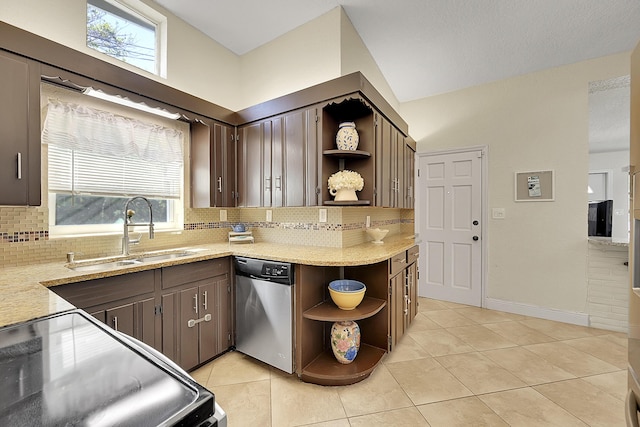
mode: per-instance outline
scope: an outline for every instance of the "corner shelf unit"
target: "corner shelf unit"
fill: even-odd
[[[322,166],[322,184],[325,184],[330,176],[337,171],[346,169],[358,172],[364,180],[365,185],[359,195],[366,203],[346,203],[335,204],[326,187],[322,196],[322,205],[347,206],[370,205],[369,200],[374,200],[375,178],[375,124],[373,107],[360,94],[352,94],[342,97],[333,99],[322,107],[322,120],[321,139],[319,143],[323,157]],[[359,136],[358,150],[337,150],[335,139],[340,122],[354,122]]]
[[[366,298],[353,310],[343,310],[337,307],[330,298],[327,287],[329,282],[338,278],[349,275],[348,267],[326,267],[298,265],[296,272],[298,287],[296,299],[299,309],[297,316],[297,339],[299,344],[296,353],[297,374],[303,381],[323,385],[347,385],[361,381],[369,376],[387,352],[388,344],[388,313],[387,286],[380,286],[376,283],[367,284]],[[330,330],[333,322],[349,320],[357,321],[361,331],[361,345],[355,360],[348,364],[342,364],[334,357],[330,343]]]

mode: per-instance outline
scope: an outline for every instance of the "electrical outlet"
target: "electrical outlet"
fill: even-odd
[[[323,208],[319,209],[319,222],[322,223],[326,223],[327,221],[327,209]]]
[[[366,222],[365,220],[366,226],[366,228],[370,228],[371,224],[371,220],[369,215],[366,216]]]
[[[492,208],[492,218],[495,219],[505,219],[506,215],[506,213],[505,208]]]
[[[272,222],[272,210],[266,210],[266,222]]]
[[[227,220],[227,210],[220,210],[220,221],[222,222],[226,222]]]

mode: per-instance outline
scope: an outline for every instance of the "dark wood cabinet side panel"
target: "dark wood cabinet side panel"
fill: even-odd
[[[217,336],[216,355],[226,350],[232,345],[231,340],[231,329],[232,323],[231,316],[232,312],[231,307],[231,288],[229,278],[228,276],[223,276],[216,279],[215,285],[216,291],[214,318],[216,322],[217,330]]]
[[[153,269],[147,271],[139,272],[70,284],[57,286],[48,288],[55,293],[64,298],[72,304],[79,308],[87,308],[145,294],[154,292],[155,280],[155,274]]]
[[[302,314],[308,309],[324,301],[328,296],[327,288],[330,281],[339,278],[340,269],[336,267],[321,267],[301,265],[296,265],[295,275],[296,279],[295,289],[296,317],[296,359],[295,364],[298,373],[324,351],[326,346],[325,335],[325,322],[316,321],[304,318]]]

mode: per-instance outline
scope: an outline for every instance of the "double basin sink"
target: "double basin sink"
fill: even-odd
[[[126,259],[120,259],[114,260],[111,258],[96,260],[85,260],[67,264],[66,267],[72,270],[80,272],[93,272],[106,270],[119,267],[131,266],[154,262],[169,260],[189,256],[197,255],[199,251],[193,250],[180,250],[180,251],[157,253],[143,254],[134,258],[127,257]]]

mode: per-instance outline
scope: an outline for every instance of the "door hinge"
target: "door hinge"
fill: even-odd
[[[417,176],[420,177],[420,169],[417,169]]]
[[[154,315],[162,315],[163,311],[162,305],[158,305],[154,307]]]
[[[315,122],[318,123],[319,121],[319,117],[317,114],[315,117]]]
[[[392,285],[389,285],[389,295],[392,295],[392,289],[393,289]]]
[[[392,343],[392,338],[389,334],[388,337],[388,345],[389,351],[391,351]]]

